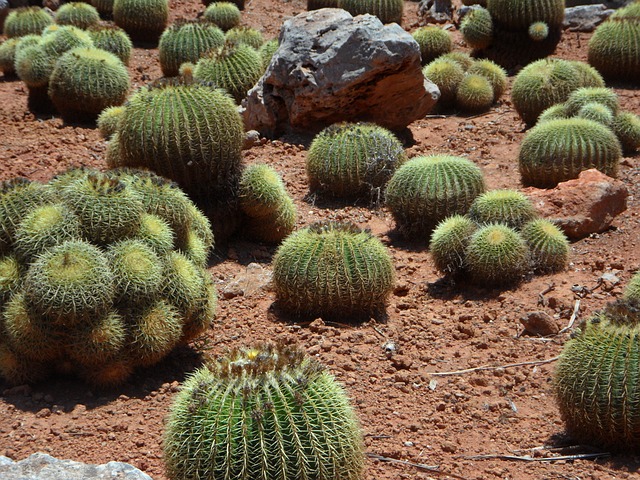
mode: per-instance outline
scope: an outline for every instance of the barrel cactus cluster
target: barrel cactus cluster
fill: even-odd
[[[170,410],[164,434],[164,459],[169,480],[182,480],[223,478],[246,479],[271,479],[362,480],[364,476],[364,451],[362,433],[355,413],[344,390],[324,366],[295,346],[259,344],[253,347],[233,350],[223,357],[210,361],[191,375],[184,383]]]
[[[458,214],[465,214],[477,197],[485,192],[485,184],[482,172],[473,162],[465,158],[445,155],[415,156],[398,168],[387,184],[385,195],[385,203],[393,215],[398,230],[407,238],[422,241],[428,241],[434,228],[445,218]]]
[[[383,312],[388,297],[393,289],[395,274],[391,258],[385,246],[369,232],[347,222],[324,221],[315,223],[288,236],[279,247],[273,260],[273,282],[277,304],[282,312],[300,318],[310,318],[339,319],[343,322],[370,318]]]
[[[564,347],[555,370],[554,387],[557,403],[568,434],[575,440],[617,451],[636,450],[640,439],[640,414],[638,410],[640,403],[639,367],[640,349],[640,299],[626,298],[610,304],[584,322]]]
[[[441,93],[437,106],[442,110],[454,108],[471,113],[476,113],[488,110],[502,95],[506,89],[507,81],[506,71],[502,67],[490,60],[475,60],[467,55],[460,52],[452,52],[440,56],[426,65],[423,69],[423,75],[437,85]]]
[[[511,190],[491,190],[477,197],[466,215],[452,215],[438,224],[431,237],[430,248],[436,268],[445,275],[455,278],[467,278],[477,285],[508,286],[518,284],[527,273],[552,273],[562,271],[567,267],[569,255],[568,240],[559,228],[546,219],[540,218],[528,198],[519,192]]]
[[[466,42],[474,51],[474,55],[491,59],[507,68],[517,65],[524,65],[530,62],[550,55],[555,49],[561,37],[565,5],[564,0],[492,0],[486,2],[486,6],[480,6],[473,9],[461,19],[460,30]]]
[[[208,221],[179,188],[165,179],[147,172],[123,171],[105,173],[75,168],[59,175],[46,184],[16,178],[2,182],[0,193],[0,232],[2,252],[0,259],[0,301],[2,308],[0,319],[0,376],[12,384],[39,380],[54,372],[73,373],[98,386],[109,386],[123,383],[136,368],[157,363],[177,345],[192,340],[208,329],[215,315],[216,301],[215,287],[205,267],[213,239]]]
[[[640,77],[640,2],[634,2],[618,10],[596,29],[589,42],[588,51],[588,62],[608,79],[633,81]]]

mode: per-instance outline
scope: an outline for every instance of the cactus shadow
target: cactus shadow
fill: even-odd
[[[386,308],[380,308],[369,314],[365,314],[356,317],[332,316],[308,314],[309,315],[290,313],[281,308],[276,300],[267,308],[267,319],[272,322],[290,325],[296,325],[300,327],[307,327],[319,318],[327,325],[335,327],[353,328],[358,327],[372,320],[379,324],[386,324],[389,317]]]
[[[82,405],[88,410],[103,406],[115,401],[123,395],[129,398],[142,399],[159,390],[164,386],[177,381],[182,383],[188,374],[203,364],[205,355],[191,347],[179,346],[160,362],[150,367],[137,369],[131,377],[121,385],[110,388],[98,388],[88,384],[76,376],[58,375],[50,376],[46,380],[28,385],[13,386],[0,379],[0,394],[4,402],[12,405],[19,411],[36,413],[46,408],[66,414],[74,410],[77,406]]]
[[[427,294],[432,298],[442,300],[453,300],[458,299],[476,301],[481,301],[498,298],[505,293],[517,289],[520,284],[502,287],[482,287],[471,283],[462,277],[445,276],[438,279],[434,282],[427,282],[425,289]]]

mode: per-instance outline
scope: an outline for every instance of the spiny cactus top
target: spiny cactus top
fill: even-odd
[[[169,13],[169,7],[168,0],[114,0],[113,9],[113,18],[116,24],[123,29],[135,40],[156,42],[167,25]]]
[[[287,312],[304,317],[318,315],[327,318],[338,318],[342,321],[356,320],[376,314],[383,309],[393,286],[395,274],[391,258],[383,244],[369,233],[350,223],[328,222],[319,222],[293,233],[283,241],[273,260],[273,277],[278,305]]]
[[[406,158],[402,145],[392,132],[375,124],[361,123],[339,123],[327,127],[314,138],[307,155],[306,168],[312,190],[320,190],[339,197],[351,197],[369,193],[379,196],[380,192],[396,169]]]
[[[530,200],[523,194],[514,190],[492,190],[478,196],[469,209],[468,215],[474,221],[480,225],[495,223],[499,223],[504,224],[512,228],[519,229],[527,222],[538,217],[536,210]]]
[[[225,198],[236,187],[239,175],[243,134],[243,125],[234,101],[221,90],[213,88],[209,85],[178,79],[143,87],[129,98],[119,125],[119,166],[141,167],[150,169],[175,181],[184,189],[194,196],[202,198]]]
[[[622,299],[586,321],[574,337],[565,346],[556,367],[554,384],[557,402],[568,432],[576,441],[582,441],[616,450],[637,450],[640,443],[640,384],[640,303]]]
[[[24,36],[30,34],[41,34],[44,28],[53,23],[53,18],[47,11],[39,7],[33,6],[31,7],[22,7],[11,11],[7,16],[4,23],[4,33],[8,38]]]
[[[241,18],[241,13],[239,8],[234,3],[221,1],[223,2],[215,2],[210,4],[205,10],[202,18],[213,23],[218,26],[221,30],[226,31],[230,30],[232,28],[239,26]]]
[[[450,52],[453,46],[453,42],[450,33],[441,28],[433,26],[426,26],[418,29],[411,34],[420,47],[421,60],[423,65],[428,63],[443,54]]]
[[[259,345],[251,348],[235,350],[199,369],[186,380],[171,409],[164,435],[164,455],[168,477],[172,480],[187,480],[225,478],[242,480],[269,479],[362,480],[364,463],[362,435],[356,416],[343,389],[320,363],[308,357],[299,348],[288,346]]]
[[[92,39],[95,47],[105,50],[116,55],[126,65],[128,65],[133,45],[130,38],[126,32],[112,22],[102,22],[89,28],[88,32]]]
[[[86,29],[91,26],[97,24],[100,20],[99,13],[95,7],[85,2],[71,2],[61,5],[55,14],[55,22],[60,25],[72,25],[82,29]]]

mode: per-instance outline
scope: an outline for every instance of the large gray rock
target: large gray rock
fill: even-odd
[[[257,130],[268,137],[290,130],[313,132],[339,121],[372,121],[393,130],[399,130],[428,113],[439,98],[439,89],[422,75],[419,48],[411,36],[396,24],[383,25],[377,17],[369,15],[352,16],[342,9],[321,9],[303,13],[285,22],[280,33],[280,45],[264,75],[247,96],[244,115],[246,128]]]
[[[0,456],[0,479],[5,480],[152,480],[152,478],[131,465],[119,462],[111,462],[101,465],[93,465],[67,460],[60,460],[43,453],[36,453],[23,460],[15,462],[6,457]]]
[[[577,6],[565,9],[565,16],[563,26],[572,31],[576,31],[589,32],[594,31],[596,27],[607,19],[615,10],[606,8],[605,4],[595,4],[593,5],[585,5]]]

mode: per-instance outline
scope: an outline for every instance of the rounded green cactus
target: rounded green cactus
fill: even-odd
[[[131,345],[128,341],[128,322],[117,310],[111,310],[72,331],[66,343],[67,351],[72,359],[84,367],[92,368],[98,368],[123,356],[124,349],[131,351]]]
[[[580,83],[582,87],[590,87],[603,88],[606,86],[604,80],[598,71],[587,63],[579,61],[566,60],[576,71],[580,79]]]
[[[206,298],[206,289],[205,272],[197,266],[185,255],[178,251],[172,251],[164,259],[163,283],[160,290],[160,296],[176,307],[185,318],[189,318],[197,312],[200,306],[199,304]]]
[[[556,104],[549,107],[542,111],[542,112],[538,117],[536,124],[540,124],[550,120],[570,118],[566,111],[564,104],[561,104]]]
[[[233,3],[229,2],[215,2],[208,5],[203,14],[202,18],[216,25],[223,31],[227,31],[240,25],[241,15],[240,9]]]
[[[401,24],[404,10],[404,4],[402,0],[340,0],[339,7],[349,12],[353,16],[365,14],[370,14],[378,17],[383,24],[394,23]]]
[[[0,256],[0,307],[17,291],[21,288],[24,270],[24,266],[15,254],[8,254]]]
[[[526,223],[538,217],[538,215],[531,201],[523,194],[514,190],[491,190],[478,196],[470,207],[467,215],[475,222],[480,225],[499,223],[514,229],[519,229]]]
[[[98,116],[96,120],[96,125],[102,137],[108,139],[115,133],[117,132],[119,120],[124,112],[125,106],[113,106],[105,108]]]
[[[601,104],[608,108],[612,114],[616,114],[620,108],[618,96],[613,89],[596,87],[582,87],[572,92],[567,99],[564,105],[568,116],[573,116],[577,115],[582,107],[593,102]]]
[[[149,244],[140,240],[131,239],[119,241],[110,245],[107,251],[110,266],[114,277],[115,299],[120,302],[131,304],[142,303],[146,300],[155,298],[161,286],[163,265],[159,256]]]
[[[526,243],[517,231],[502,223],[492,223],[481,227],[472,235],[465,254],[467,272],[473,282],[480,285],[505,286],[518,283],[529,269],[529,250]]]
[[[316,10],[322,8],[339,8],[339,0],[307,0],[307,11]]]
[[[574,337],[565,344],[556,367],[554,378],[554,387],[557,403],[568,433],[573,439],[603,446],[612,450],[627,450],[636,448],[640,439],[638,372],[638,359],[640,355],[640,331],[638,325],[640,319],[636,307],[630,304],[626,310],[635,310],[626,315],[615,311],[623,309],[623,304],[614,309],[608,308],[588,319]]]
[[[21,37],[13,37],[15,38],[10,38],[4,41],[0,44],[0,69],[3,73],[4,77],[11,77],[16,74],[15,67],[15,53],[16,47],[19,42]]]
[[[47,11],[42,8],[35,6],[23,7],[10,11],[5,20],[3,29],[5,34],[8,38],[17,37],[21,37],[30,34],[35,34],[40,35],[45,27],[53,23],[53,18]]]
[[[581,78],[574,67],[569,63],[560,59],[542,59],[529,64],[518,73],[512,85],[512,100],[514,107],[525,123],[533,125],[542,111],[555,104],[566,101],[571,93],[581,87]]]
[[[464,214],[478,196],[485,191],[485,185],[481,169],[468,159],[445,155],[432,155],[434,156],[416,157],[408,161],[399,168],[388,182],[385,194],[385,200],[395,220],[397,227],[406,236],[428,239],[433,229],[444,219],[455,214]]]
[[[230,29],[225,33],[225,41],[232,43],[240,43],[248,45],[256,50],[260,48],[264,42],[263,34],[260,31],[250,27],[244,26],[238,26]]]
[[[273,56],[277,50],[279,46],[278,39],[273,39],[266,42],[262,45],[258,51],[261,58],[263,71],[265,71],[269,65]]]
[[[476,60],[473,64],[467,71],[468,74],[475,74],[484,76],[488,79],[493,89],[493,102],[497,101],[503,94],[507,87],[507,73],[501,66],[490,60]]]
[[[56,12],[54,18],[55,22],[60,25],[72,25],[82,29],[86,29],[91,26],[97,24],[100,20],[100,16],[97,9],[89,3],[81,2],[72,2],[61,5]]]
[[[618,170],[618,162],[622,154],[620,145],[614,133],[607,127],[597,122],[582,118],[569,118],[547,121],[537,125],[528,132],[521,144],[518,159],[520,172],[523,184],[543,188],[553,187],[560,182],[575,178],[584,170],[595,168],[609,176],[616,177]]]
[[[130,86],[128,71],[120,59],[111,53],[97,48],[76,48],[62,55],[58,60],[50,77],[48,93],[53,103],[61,114],[67,120],[95,120],[100,113],[107,107],[119,105],[124,102]]]
[[[285,187],[280,176],[273,168],[266,164],[254,164],[245,168],[240,179],[239,196],[241,209],[248,215],[252,217],[259,217],[271,214],[282,204],[283,198],[287,195]]]
[[[44,250],[68,240],[76,239],[81,237],[80,219],[73,213],[69,207],[62,203],[51,203],[32,208],[21,221],[15,232],[14,250],[17,256],[27,262],[31,261]]]
[[[598,102],[590,102],[580,108],[576,116],[580,118],[583,118],[598,122],[608,127],[612,126],[614,115],[608,107]]]
[[[91,4],[96,8],[102,18],[111,19],[113,15],[113,10],[114,0],[91,0]]]
[[[640,301],[640,271],[637,271],[632,277],[629,282],[626,286],[623,292],[623,299],[635,301]]]
[[[183,322],[179,311],[165,300],[161,299],[133,313],[133,320],[130,325],[131,345],[131,355],[135,363],[142,366],[147,366],[155,364],[167,355],[178,343],[182,335]]]
[[[175,234],[167,222],[162,218],[157,215],[146,213],[141,216],[141,222],[139,231],[133,238],[143,241],[152,247],[158,254],[162,255],[168,253],[173,247]]]
[[[589,42],[588,49],[588,62],[604,76],[609,79],[634,80],[640,76],[640,15],[637,11],[637,6],[631,4],[619,10],[596,29]]]
[[[477,224],[466,216],[460,215],[454,215],[443,220],[437,225],[432,234],[429,246],[436,268],[441,272],[448,275],[458,275],[464,272],[466,267],[466,250],[470,242],[472,236],[478,228]]]
[[[317,315],[326,318],[357,319],[376,314],[383,309],[394,283],[394,270],[390,255],[382,243],[368,232],[364,231],[349,223],[320,222],[293,233],[283,241],[273,260],[273,280],[278,304],[282,310],[301,317]]]
[[[179,67],[186,62],[196,63],[206,52],[212,49],[222,47],[224,43],[224,33],[218,26],[208,21],[192,21],[178,20],[164,31],[160,38],[158,46],[160,65],[164,76],[170,77],[179,75]]]
[[[128,65],[130,60],[133,44],[128,34],[121,28],[111,22],[103,22],[89,27],[88,32],[92,40],[95,47],[111,53],[118,57],[122,61],[124,65]]]
[[[620,111],[614,118],[612,124],[612,128],[621,144],[624,153],[632,153],[640,149],[640,117],[635,113],[628,111]]]
[[[296,347],[288,346],[257,345],[251,348],[235,350],[199,369],[186,380],[171,409],[164,434],[164,456],[168,479],[225,478],[249,479],[260,478],[312,478],[318,480],[360,480],[364,478],[364,454],[362,434],[354,411],[344,390],[323,366]]]
[[[42,40],[41,44],[45,52],[53,57],[58,58],[66,52],[75,48],[81,47],[88,48],[93,48],[94,46],[91,36],[85,31],[75,26],[69,25],[52,25],[46,29],[42,36]]]
[[[194,79],[206,82],[210,82],[219,87],[224,89],[239,103],[246,97],[248,90],[252,88],[262,75],[262,60],[257,50],[244,43],[227,42],[223,47],[212,49],[197,62],[193,72]]]
[[[452,61],[458,64],[463,70],[465,72],[474,64],[475,60],[468,53],[460,51],[452,51],[438,57],[438,59]]]
[[[133,40],[152,42],[157,41],[167,25],[169,14],[169,9],[168,0],[114,0],[113,9],[113,17],[115,24],[124,29]]]
[[[467,72],[460,83],[456,92],[456,105],[464,111],[471,112],[480,112],[488,110],[493,103],[494,97],[494,90],[489,80],[484,76],[477,74],[468,74]]]
[[[314,138],[308,152],[306,163],[306,170],[311,190],[324,192],[337,197],[351,197],[368,194],[378,197],[380,193],[398,166],[407,159],[401,143],[393,133],[386,129],[377,125],[368,123],[338,123],[324,129]]]
[[[565,4],[564,0],[530,0],[526,1],[518,0],[488,0],[487,7],[491,14],[494,21],[509,30],[522,30],[526,31],[533,23],[540,22],[544,22],[551,28],[556,28],[561,27],[564,19]]]
[[[424,76],[438,86],[441,94],[437,104],[445,108],[454,105],[457,90],[460,83],[464,77],[465,72],[459,63],[440,57],[431,62],[424,67],[422,71]]]
[[[555,225],[551,222],[545,219],[535,219],[523,225],[520,233],[530,249],[532,265],[535,270],[545,273],[558,272],[566,269],[569,257],[569,243],[563,232]]]
[[[46,250],[32,263],[25,276],[25,299],[35,312],[50,319],[52,323],[65,326],[76,325],[81,321],[99,316],[107,312],[112,304],[114,296],[114,284],[113,273],[103,252],[97,247],[85,241],[79,240],[71,240]]]
[[[287,194],[282,200],[276,209],[267,215],[256,217],[250,217],[245,223],[244,230],[247,235],[255,240],[273,244],[281,242],[285,238],[294,230],[297,219],[297,209],[291,197]]]
[[[487,48],[493,42],[493,23],[491,15],[487,9],[480,7],[470,11],[465,15],[460,24],[460,30],[466,43],[474,50],[481,50]]]
[[[195,198],[216,199],[226,199],[236,187],[240,172],[241,152],[243,137],[243,123],[233,100],[222,91],[206,85],[177,80],[172,82],[160,83],[139,90],[130,97],[119,125],[118,138],[119,149],[118,161],[120,166],[125,166],[150,169],[177,182],[181,187]],[[168,111],[175,112],[175,116],[164,115]],[[160,143],[155,139],[163,139]]]
[[[15,61],[15,69],[18,76],[31,91],[37,89],[42,89],[46,92],[50,77],[55,67],[56,57],[46,52],[41,42],[35,44],[31,44],[16,50]]]
[[[427,26],[419,28],[412,33],[412,38],[418,43],[420,50],[422,65],[429,63],[439,56],[451,51],[453,47],[453,42],[450,33],[443,29],[435,26]]]
[[[531,39],[536,42],[541,42],[547,39],[549,35],[549,27],[546,22],[539,21],[531,24],[528,29],[528,34]]]

